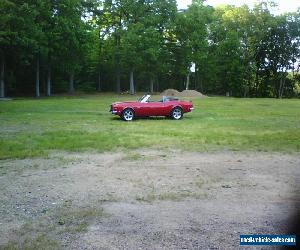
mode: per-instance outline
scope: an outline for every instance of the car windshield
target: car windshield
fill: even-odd
[[[152,95],[145,95],[141,97],[141,99],[140,97],[138,101],[142,103],[145,103],[149,101],[151,96]]]

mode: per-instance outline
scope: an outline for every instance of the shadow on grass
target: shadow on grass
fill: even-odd
[[[131,122],[142,120],[160,120],[173,121],[177,121],[177,120],[172,119],[172,118],[160,116],[154,117],[156,116],[152,116],[148,117],[137,117],[132,121]],[[123,119],[117,116],[116,117],[112,117],[109,119],[113,121],[117,121],[126,122]],[[184,116],[182,119],[178,120],[179,121],[185,120],[188,119],[186,120],[190,120],[193,118],[189,116]]]

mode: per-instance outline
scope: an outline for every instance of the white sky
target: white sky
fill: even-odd
[[[276,14],[280,13],[296,11],[300,6],[300,0],[275,0],[274,2],[278,3],[278,7],[275,7],[275,8],[272,12]],[[206,0],[206,5],[216,6],[222,4],[229,4],[233,5],[238,6],[245,4],[249,5],[248,6],[252,7],[256,1],[257,0]],[[179,10],[187,7],[187,5],[191,4],[192,0],[177,0]]]

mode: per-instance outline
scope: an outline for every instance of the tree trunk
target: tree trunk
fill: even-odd
[[[244,87],[244,95],[243,95],[245,99],[249,94],[249,87],[250,86],[246,85]]]
[[[37,59],[36,70],[36,97],[40,97],[40,60],[38,55]]]
[[[198,87],[200,84],[200,92],[203,93],[204,93],[203,80],[203,78],[201,74],[200,75],[200,71],[198,68],[197,75]]]
[[[283,81],[281,94],[280,98],[282,98],[284,91],[286,80],[286,78],[284,78]]]
[[[121,92],[121,80],[120,57],[120,37],[118,34],[116,37],[116,55],[115,53],[116,61],[116,90],[119,95]],[[121,28],[121,24],[120,22],[119,25]],[[121,22],[121,20],[119,21]]]
[[[151,77],[150,84],[150,93],[152,94],[154,91],[154,81],[153,77]]]
[[[1,69],[0,84],[0,98],[4,98],[5,96],[5,79],[4,81],[5,73],[5,64],[4,55],[2,56],[1,65]]]
[[[200,79],[200,89],[201,93],[204,93],[203,80],[202,76]]]
[[[101,90],[101,74],[99,69],[98,76],[98,82],[97,91],[100,92]]]
[[[46,93],[47,75],[46,76],[43,74],[43,70],[41,70],[40,75],[41,75],[40,78],[40,91],[43,91],[43,89],[46,95]]]
[[[133,70],[131,70],[130,73],[130,93],[131,95],[135,94],[134,83],[134,77]]]
[[[195,79],[196,79],[195,82],[195,90],[198,90],[200,84],[200,92],[203,93],[203,80],[200,74],[200,71],[198,67],[196,67],[198,65],[195,65]]]
[[[258,97],[258,92],[259,78],[259,73],[257,68],[255,76],[255,88],[254,89],[255,93],[255,97]]]
[[[69,85],[69,93],[72,94],[74,93],[74,73],[72,70],[70,74]]]
[[[190,72],[188,72],[186,82],[186,90],[190,89],[189,88],[190,80]]]
[[[285,84],[286,79],[284,78],[283,80],[283,77],[281,77],[280,82],[279,93],[278,98],[280,98],[281,99],[283,95]]]
[[[47,96],[51,96],[51,68],[52,67],[48,66],[47,76],[47,80],[46,93]]]
[[[117,75],[116,78],[117,76],[116,83],[116,90],[119,95],[121,92],[121,83],[120,79],[121,81],[120,77],[121,79],[120,74],[119,68],[117,71]]]
[[[247,73],[248,77],[248,81],[247,79],[248,84],[246,86],[246,91],[247,89],[246,96],[243,97],[251,96],[250,95],[250,91],[251,87],[250,89],[251,83],[251,73],[249,69],[248,71],[248,75]]]

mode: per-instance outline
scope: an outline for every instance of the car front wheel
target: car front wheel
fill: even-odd
[[[122,119],[125,121],[132,121],[134,118],[134,111],[132,109],[128,108],[124,110],[122,114]]]
[[[179,107],[177,107],[173,109],[171,115],[172,118],[176,120],[178,120],[182,119],[183,115],[183,112],[181,108]]]

